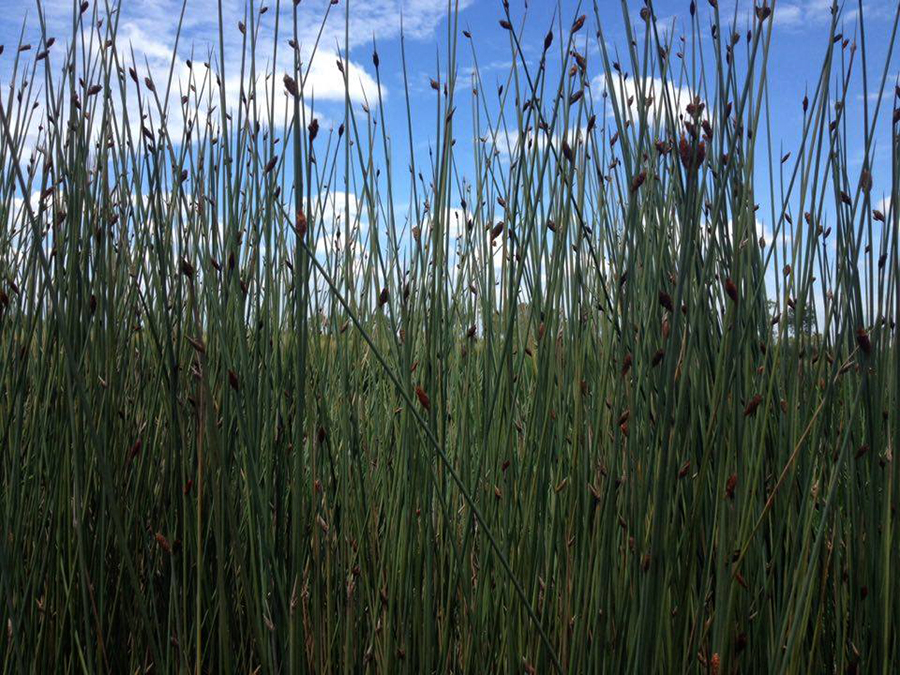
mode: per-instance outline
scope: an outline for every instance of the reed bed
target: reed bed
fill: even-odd
[[[900,374],[898,212],[900,114],[891,76],[896,13],[885,64],[867,64],[862,2],[852,35],[839,7],[811,52],[822,61],[821,77],[795,103],[804,112],[800,142],[783,150],[770,131],[769,49],[778,8],[762,3],[749,14],[726,15],[714,1],[685,6],[681,32],[658,21],[651,2],[559,6],[542,45],[523,45],[522,9],[497,2],[497,35],[509,44],[510,67],[499,86],[480,77],[477,45],[451,1],[429,99],[394,90],[409,106],[434,106],[429,154],[414,152],[412,120],[384,117],[382,70],[410,68],[371,56],[378,91],[363,104],[351,99],[346,49],[334,67],[347,92],[342,118],[326,125],[306,84],[311,60],[299,58],[297,3],[251,3],[240,26],[219,24],[218,47],[185,62],[176,43],[168,78],[154,77],[118,37],[118,3],[75,3],[69,35],[0,53],[12,75],[0,115],[0,619],[3,672],[364,672],[893,673],[900,663],[897,508]],[[890,175],[872,176],[872,147],[890,117]],[[847,93],[862,76],[865,119],[842,114]],[[323,4],[323,21],[348,25],[354,2]],[[614,18],[626,25],[628,42],[611,53],[603,28]],[[294,62],[287,72],[257,46],[261,31]],[[224,58],[227,31],[243,35],[241,61]],[[462,115],[472,137],[456,137]]]

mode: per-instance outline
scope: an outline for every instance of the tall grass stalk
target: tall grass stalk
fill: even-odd
[[[325,4],[317,41],[301,54],[298,4],[247,5],[239,27],[227,26],[219,1],[217,47],[183,64],[185,0],[168,73],[151,72],[118,37],[121,3],[75,3],[67,39],[51,40],[41,0],[36,2],[41,43],[0,53],[11,87],[0,103],[0,595],[3,672],[758,672],[894,672],[899,661],[900,599],[896,578],[900,373],[898,215],[900,114],[890,78],[899,12],[893,16],[883,67],[868,62],[861,1],[852,39],[837,6],[818,44],[822,73],[805,97],[799,144],[787,152],[773,136],[770,47],[778,8],[763,3],[746,19],[692,3],[683,35],[657,20],[651,1],[633,11],[621,1],[627,43],[611,52],[608,5],[557,9],[543,45],[524,44],[525,20],[498,2],[498,35],[508,42],[510,66],[497,87],[482,80],[477,44],[450,1],[440,63],[429,90],[435,113],[427,161],[416,153],[413,107],[427,105],[411,80],[404,41],[400,53],[406,121],[386,116],[382,59],[373,45],[374,90],[362,102],[352,93],[349,29],[354,3]],[[326,124],[308,80],[327,24],[345,25],[335,73],[345,86],[342,118]],[[890,175],[872,176],[879,119],[892,115]],[[860,120],[843,113],[856,85],[866,102]],[[243,35],[239,60],[226,51],[226,31]],[[877,202],[873,183],[890,190],[887,209]]]

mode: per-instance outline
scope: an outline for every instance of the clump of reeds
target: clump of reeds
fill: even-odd
[[[851,38],[837,9],[819,43],[822,75],[796,103],[803,115],[801,142],[786,153],[770,135],[770,44],[779,8],[763,2],[744,18],[728,18],[712,0],[685,13],[683,34],[659,22],[649,1],[634,16],[622,2],[627,37],[621,55],[608,53],[602,12],[558,14],[539,51],[523,44],[522,19],[498,2],[499,32],[513,62],[500,88],[481,81],[475,37],[449,11],[444,66],[429,90],[436,108],[431,160],[396,153],[405,122],[385,117],[380,85],[385,58],[372,54],[378,91],[362,105],[351,99],[346,48],[335,70],[349,94],[335,129],[320,121],[298,45],[297,3],[271,11],[251,3],[238,27],[221,25],[217,50],[151,74],[117,38],[119,5],[73,5],[72,34],[56,41],[41,26],[40,41],[0,52],[11,88],[0,104],[0,599],[0,654],[5,672],[647,672],[893,672],[899,662],[900,600],[896,578],[900,355],[898,331],[898,103],[890,82],[894,32],[882,76],[864,82],[865,120],[841,112],[866,46],[861,29]],[[890,117],[890,175],[872,176],[875,130]],[[257,47],[261,30],[292,55],[287,73]],[[226,60],[223,32],[238,29],[244,46],[239,64]],[[346,21],[354,9],[331,2],[324,21]],[[461,77],[461,60],[474,64],[472,81]],[[891,193],[882,207],[873,184]],[[862,150],[861,170],[847,155]],[[472,123],[458,121],[469,103]]]

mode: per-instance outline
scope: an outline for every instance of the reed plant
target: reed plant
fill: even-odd
[[[900,114],[891,76],[898,14],[893,14],[884,64],[868,63],[861,1],[851,36],[839,6],[811,51],[822,61],[821,76],[796,103],[803,113],[799,143],[788,152],[771,132],[769,52],[778,3],[728,15],[712,0],[685,8],[681,32],[658,20],[652,3],[559,4],[542,45],[526,44],[520,8],[497,2],[497,33],[508,46],[510,64],[499,85],[482,80],[476,43],[451,0],[429,103],[403,90],[408,119],[384,116],[383,69],[410,70],[371,54],[377,89],[362,103],[352,97],[347,43],[334,67],[346,93],[342,117],[326,125],[307,82],[318,44],[300,58],[297,3],[248,4],[240,26],[226,25],[219,5],[217,48],[184,62],[181,30],[166,78],[148,71],[117,34],[123,2],[75,3],[66,39],[51,40],[38,0],[39,44],[8,46],[0,58],[10,78],[0,106],[0,653],[3,672],[354,672],[893,673],[900,663],[897,505],[900,384],[898,213]],[[428,158],[415,152],[412,106],[434,106]],[[323,4],[323,24],[348,26],[355,0]],[[852,82],[866,97],[863,118],[842,114]],[[890,146],[889,175],[872,176],[875,140]],[[614,53],[603,31],[614,18],[626,25],[626,42]],[[225,32],[242,35],[240,59],[226,58]],[[882,207],[875,182],[891,195]]]

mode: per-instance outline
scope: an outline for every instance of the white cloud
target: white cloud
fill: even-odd
[[[820,27],[825,24],[829,24],[832,18],[832,8],[834,4],[834,0],[796,0],[792,2],[775,3],[773,15],[776,26],[801,29],[812,27]],[[841,22],[848,22],[854,21],[858,15],[858,9],[851,9],[849,3],[841,13]],[[866,15],[870,15],[867,10]]]
[[[892,199],[890,195],[884,197],[878,202],[874,208],[880,211],[889,219],[892,214]]]
[[[447,0],[372,0],[354,5],[346,27],[343,4],[331,5],[324,1],[306,1],[297,6],[298,45],[302,62],[311,64],[306,91],[318,100],[344,100],[344,84],[335,64],[338,51],[350,51],[348,82],[351,98],[357,102],[376,93],[375,79],[368,70],[372,41],[384,41],[398,38],[402,29],[410,39],[428,39],[447,16]],[[183,0],[130,0],[121,4],[117,41],[120,54],[129,61],[132,47],[141,71],[146,61],[156,81],[166,80]],[[293,2],[282,2],[278,39],[278,63],[270,63],[275,40],[275,5],[271,2],[266,13],[253,20],[246,16],[244,0],[222,0],[222,11],[226,80],[239,73],[245,37],[238,29],[238,22],[245,24],[248,45],[252,27],[257,30],[257,70],[293,71],[291,49],[286,42],[293,36]],[[177,53],[181,63],[192,54],[197,62],[219,60],[219,18],[217,0],[188,0]],[[68,0],[45,0],[44,6],[49,34],[67,35],[71,29],[72,3]],[[36,19],[26,27],[26,39],[37,41],[39,28]],[[101,4],[96,9],[104,20],[103,34],[110,21]],[[328,15],[314,57],[312,51],[327,11]],[[471,5],[475,0],[459,0],[460,10]],[[93,3],[84,17],[87,24],[95,9]],[[365,53],[354,56],[357,47]],[[21,21],[18,16],[6,20]]]
[[[312,95],[316,100],[345,100],[345,85],[343,77],[337,67],[338,54],[332,52],[319,52],[312,62],[306,84],[308,95]],[[351,61],[346,69],[347,73],[347,83],[351,100],[358,101],[368,100],[373,101],[377,95],[377,86],[374,78],[363,68],[358,64]]]
[[[654,77],[641,81],[635,81],[632,77],[622,81],[615,71],[612,75],[615,89],[611,92],[625,120],[630,119],[635,123],[641,118],[639,106],[642,98],[648,102],[647,119],[649,126],[656,126],[657,122],[665,125],[667,118],[667,103],[672,106],[671,112],[677,122],[679,115],[686,115],[685,111],[687,107],[695,98],[694,92],[689,87],[680,87],[669,81],[665,82],[660,78]],[[608,83],[605,75],[598,75],[591,81],[591,89],[601,96],[608,91]],[[612,106],[609,106],[610,116],[614,114]]]
[[[796,5],[788,5],[777,6],[774,15],[775,24],[779,26],[791,27],[801,25],[804,20],[804,13],[802,8]]]

